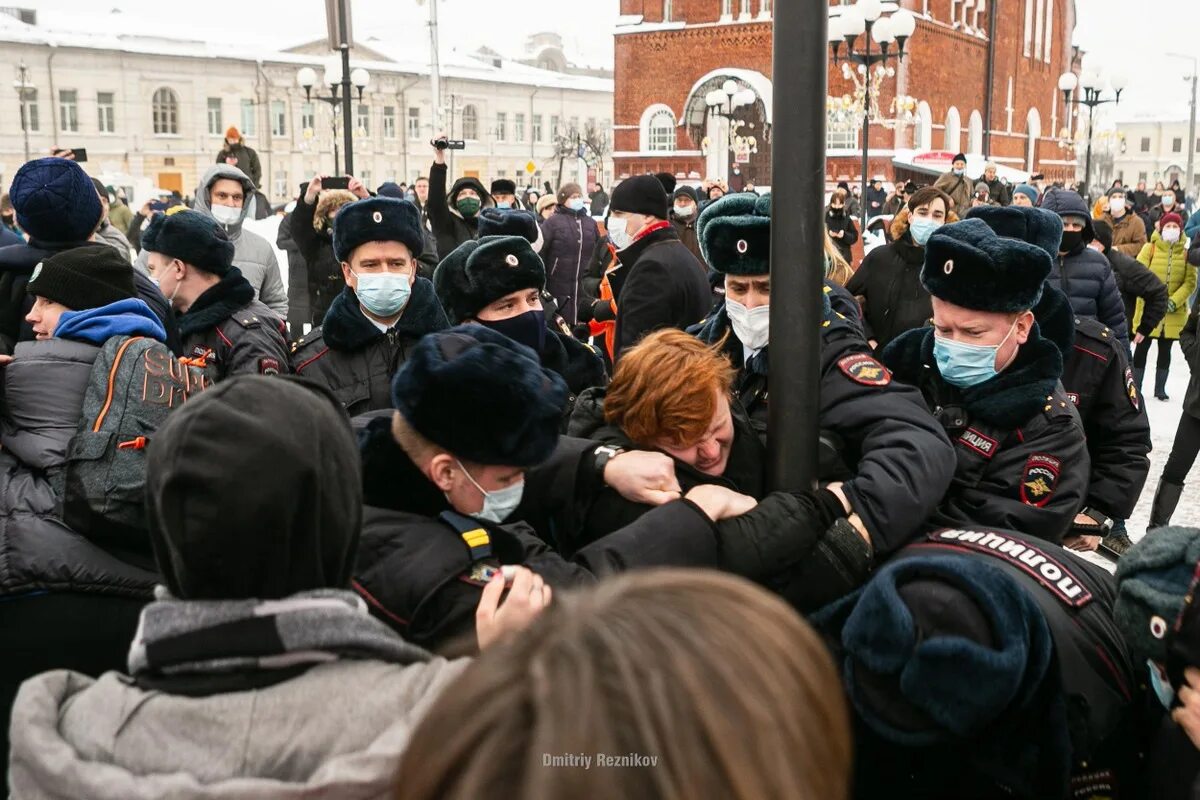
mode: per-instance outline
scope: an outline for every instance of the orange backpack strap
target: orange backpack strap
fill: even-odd
[[[107,391],[105,401],[97,417],[92,429],[93,432],[98,432],[101,428],[112,403],[115,389],[115,379],[125,352],[134,342],[146,337],[131,337],[121,344],[113,360],[109,373],[107,383]]]

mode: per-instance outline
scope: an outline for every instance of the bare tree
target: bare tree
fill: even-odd
[[[611,140],[608,132],[593,123],[584,125],[582,130],[577,127],[571,127],[555,135],[554,143],[555,149],[554,156],[558,161],[557,185],[562,186],[564,163],[567,158],[582,158],[589,167],[595,167],[601,165],[604,159],[611,151]]]

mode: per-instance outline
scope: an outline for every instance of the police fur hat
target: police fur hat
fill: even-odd
[[[488,236],[462,244],[441,261],[434,273],[433,284],[438,297],[452,323],[456,324],[472,318],[487,305],[508,294],[525,289],[543,289],[546,281],[544,264],[523,236]]]
[[[235,247],[221,225],[205,214],[195,211],[186,210],[171,214],[156,215],[141,237],[142,250],[159,253],[219,276],[226,275],[233,265]]]
[[[1133,662],[1140,667],[1147,659],[1166,663],[1168,637],[1183,609],[1185,599],[1200,560],[1200,528],[1180,527],[1165,527],[1153,531],[1138,542],[1120,558],[1116,574],[1118,585],[1117,597],[1114,607],[1114,619],[1127,643]]]
[[[1040,208],[1015,206],[980,206],[967,211],[965,219],[981,219],[999,236],[1023,241],[1038,246],[1053,259],[1057,258],[1062,238],[1063,228],[1062,218],[1051,212]]]
[[[735,275],[762,275],[770,272],[770,252],[771,200],[770,195],[759,196],[751,193],[737,193],[725,196],[711,203],[702,212],[696,225],[702,254],[711,268],[719,273]]]
[[[503,195],[516,195],[516,185],[514,181],[503,178],[499,178],[492,181],[490,189],[490,193],[494,196],[498,194]]]
[[[532,212],[516,209],[505,209],[485,208],[479,212],[477,229],[479,238],[490,236],[520,236],[531,244],[535,253],[540,252],[543,242],[541,228]]]
[[[19,168],[13,177],[9,192],[17,223],[32,238],[45,243],[70,243],[88,240],[98,227],[101,219],[102,207],[96,188],[82,167],[74,161],[58,157],[46,157],[28,161]]]
[[[542,366],[533,350],[481,325],[468,324],[423,336],[393,380],[392,391],[393,406],[417,433],[458,458],[480,464],[530,468],[544,461],[555,449],[568,393],[563,378]]]
[[[356,201],[341,207],[334,219],[334,254],[339,261],[348,261],[352,251],[361,244],[377,241],[395,241],[405,244],[415,258],[422,254],[424,246],[420,213],[415,205],[409,201],[383,197],[376,197]]]
[[[1052,268],[1051,257],[1041,247],[1020,240],[1001,237],[981,219],[969,219],[942,226],[930,238],[926,246],[921,282],[933,296],[962,307],[975,310],[1008,313],[1028,310],[1036,306],[1042,294],[1042,287]]]

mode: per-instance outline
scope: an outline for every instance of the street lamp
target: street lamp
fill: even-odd
[[[864,230],[867,222],[867,204],[866,200],[869,166],[869,134],[872,108],[878,105],[879,83],[885,75],[889,77],[895,72],[886,66],[893,56],[899,64],[906,56],[906,43],[915,32],[916,20],[912,13],[905,9],[901,9],[887,17],[882,17],[882,0],[860,0],[852,6],[840,6],[841,14],[829,18],[828,41],[836,66],[842,58],[841,48],[844,41],[846,46],[845,59],[851,64],[858,65],[858,72],[866,78],[862,90],[863,117],[862,126],[861,224]],[[855,42],[859,36],[865,36],[862,51],[855,50]],[[855,78],[847,64],[843,73],[849,78]],[[879,47],[879,52],[873,54],[871,44],[873,40]]]
[[[336,132],[336,116],[340,107],[343,118],[343,132],[346,168],[346,173],[353,176],[352,127],[350,106],[351,96],[351,84],[356,88],[358,101],[362,100],[364,92],[370,81],[370,74],[366,69],[358,68],[348,71],[348,60],[343,50],[343,58],[331,58],[324,67],[320,81],[329,91],[328,95],[313,95],[312,91],[317,82],[317,72],[311,67],[305,66],[298,70],[296,76],[297,84],[305,90],[306,100],[317,99],[330,105],[333,117],[335,172],[340,172],[338,165],[338,152]]]
[[[24,159],[27,163],[30,159],[29,130],[31,120],[28,118],[31,110],[27,103],[27,92],[32,88],[32,84],[28,82],[28,67],[22,60],[18,66],[19,78],[12,83],[17,92],[19,100],[21,125],[24,141]]]
[[[1127,76],[1116,72],[1109,76],[1107,82],[1114,92],[1114,98],[1101,98],[1105,86],[1105,78],[1099,71],[1087,67],[1077,76],[1072,72],[1065,73],[1059,77],[1058,87],[1063,93],[1068,115],[1072,104],[1086,106],[1088,110],[1088,126],[1086,144],[1084,190],[1090,202],[1093,136],[1095,110],[1098,106],[1110,103],[1119,104],[1121,95],[1128,84]]]
[[[720,88],[712,90],[705,95],[705,102],[711,116],[725,119],[727,131],[725,149],[727,154],[732,153],[733,149],[733,133],[735,113],[738,108],[751,105],[756,101],[758,95],[751,89],[742,87],[735,81],[731,79],[726,79]],[[726,179],[729,179],[729,166],[727,161],[726,170]]]

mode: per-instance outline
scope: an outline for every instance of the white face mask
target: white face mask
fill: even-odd
[[[752,350],[760,350],[769,343],[769,304],[749,309],[738,301],[726,298],[726,310],[734,333],[744,346]]]
[[[609,237],[617,250],[624,250],[633,243],[633,237],[628,231],[628,219],[624,218],[610,217],[607,226]]]
[[[693,214],[695,210],[695,205],[674,205],[674,212],[676,216],[685,219],[690,218]]]
[[[221,205],[212,205],[210,211],[215,221],[222,225],[228,225],[239,223],[244,209]]]
[[[1173,227],[1162,230],[1162,239],[1167,242],[1173,244],[1179,241],[1181,234],[1180,229]]]

